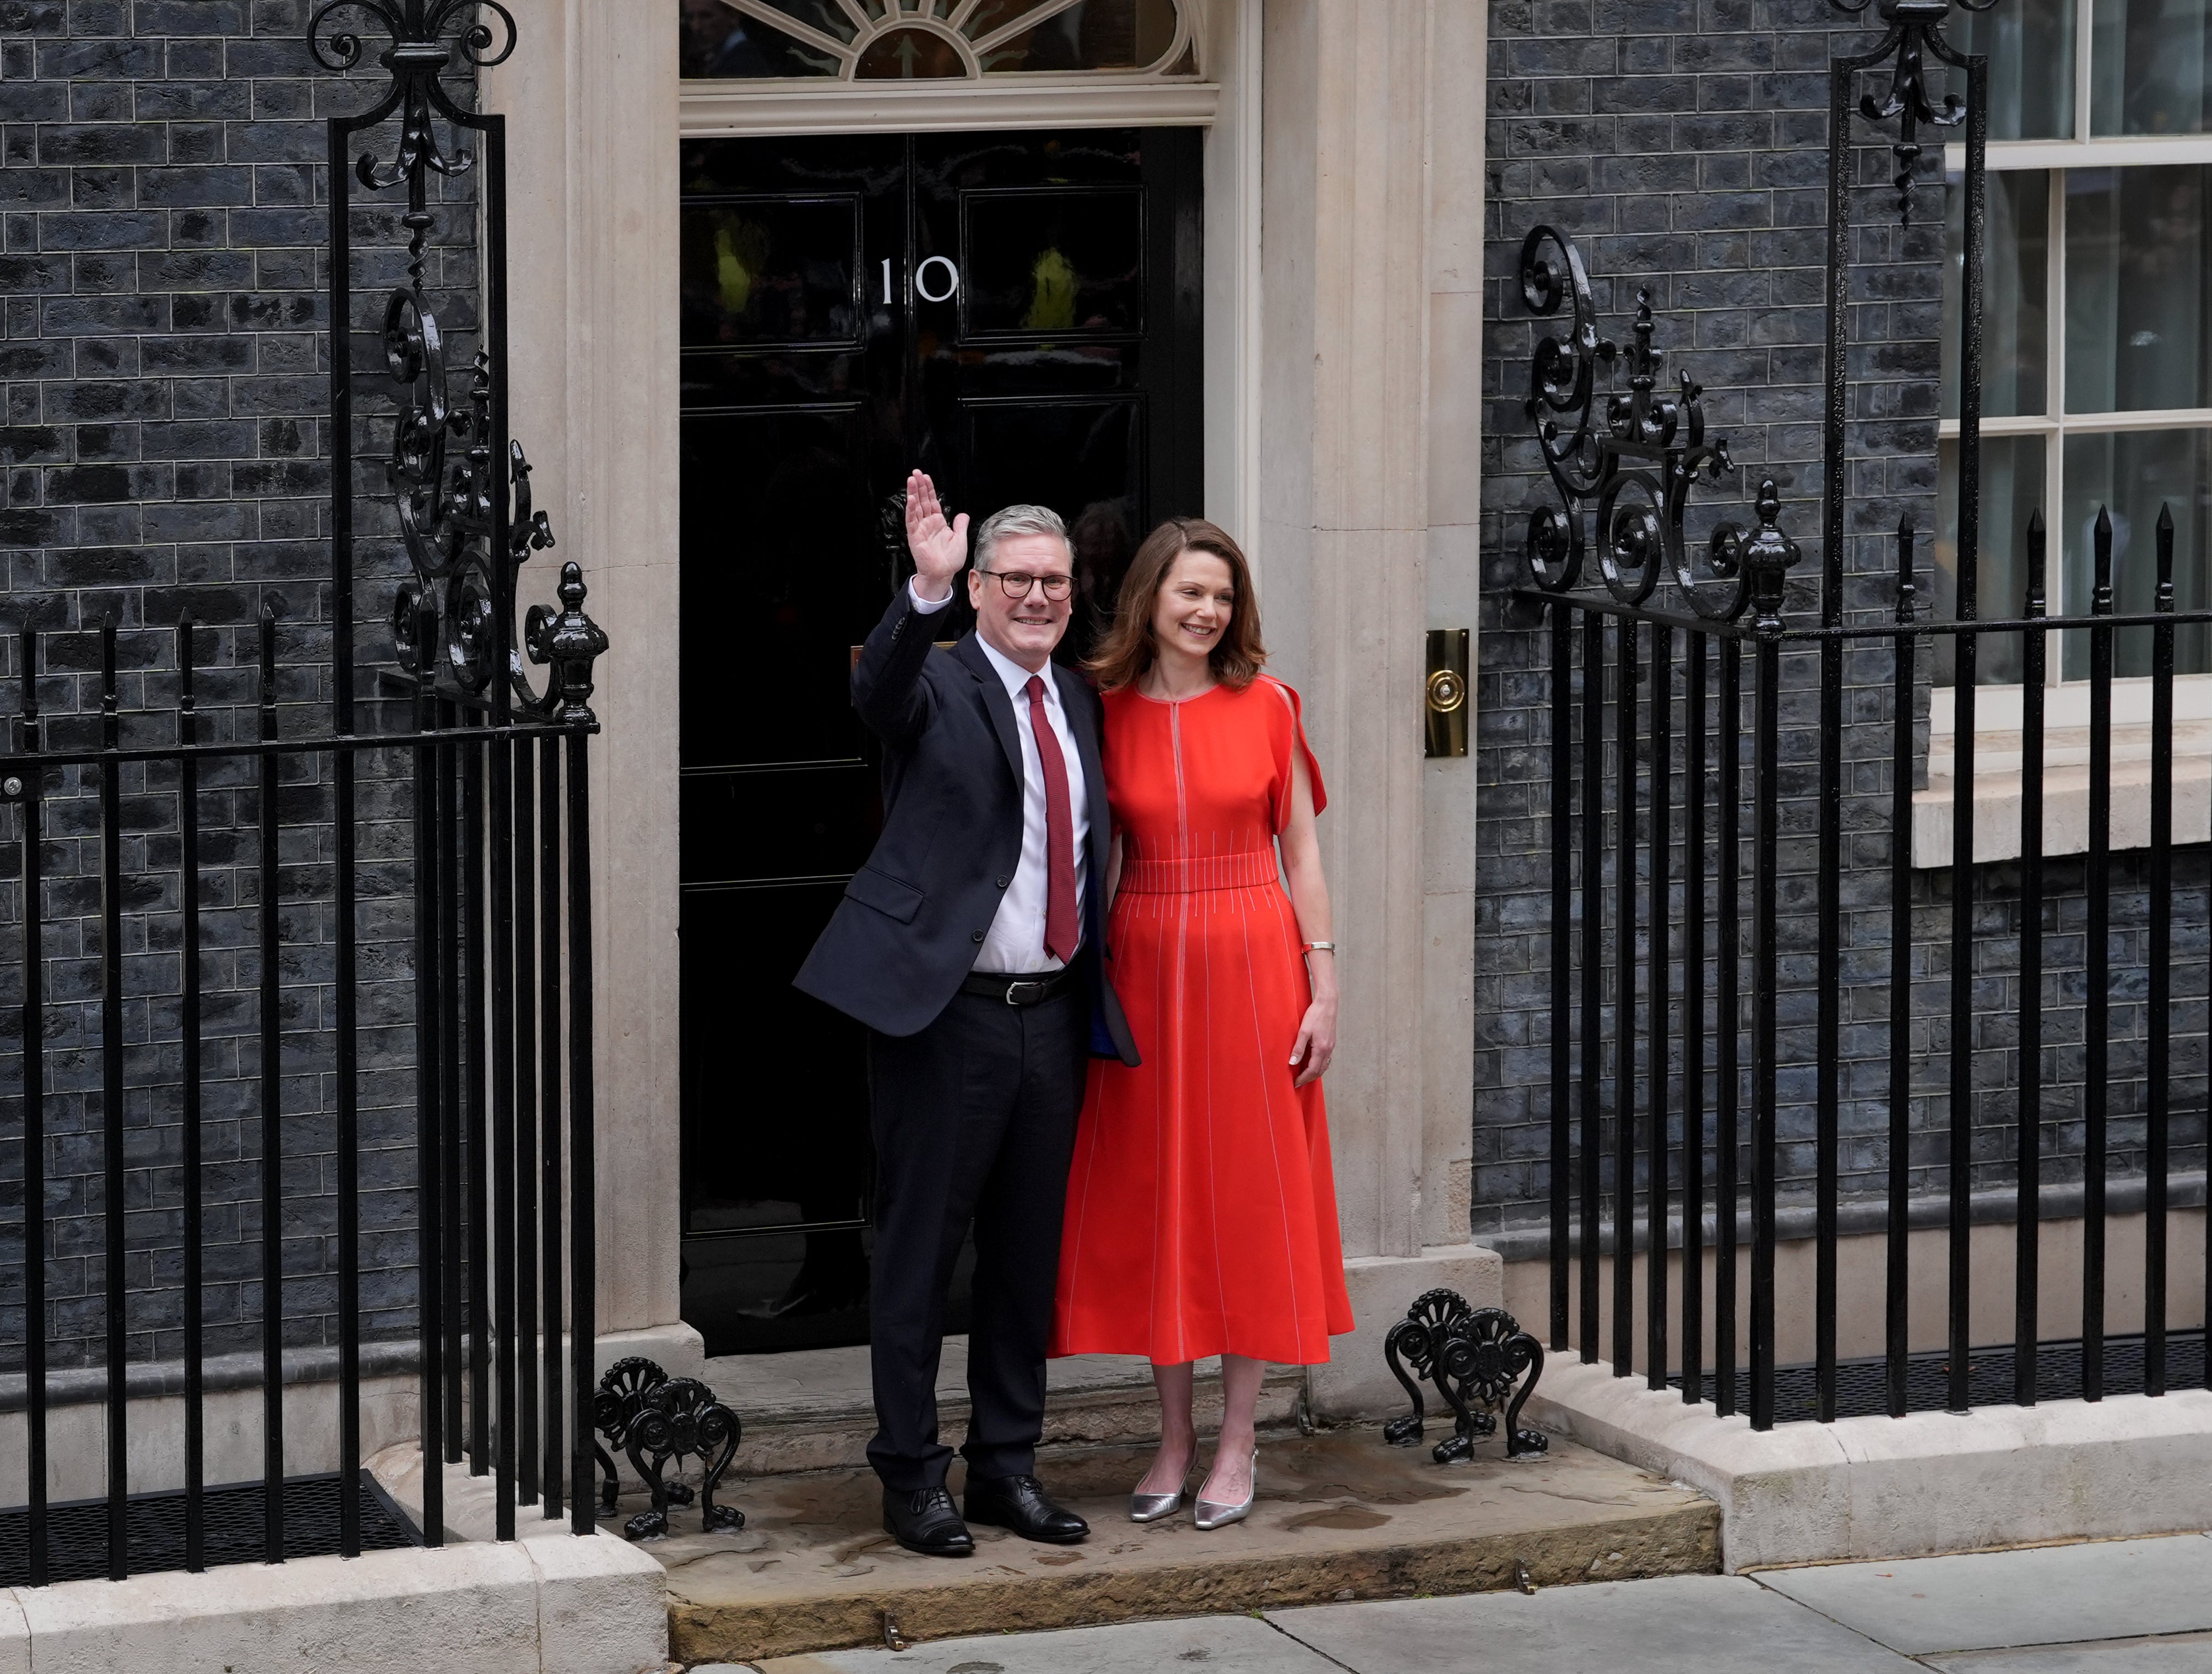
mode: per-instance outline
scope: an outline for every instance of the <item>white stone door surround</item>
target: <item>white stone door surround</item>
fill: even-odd
[[[1343,1229],[1363,1327],[1315,1393],[1336,1408],[1382,1399],[1379,1332],[1425,1283],[1454,1283],[1478,1303],[1498,1300],[1498,1262],[1469,1245],[1474,791],[1472,762],[1420,757],[1424,630],[1475,623],[1482,237],[1482,83],[1486,29],[1481,0],[1205,0],[1201,84],[1129,88],[854,86],[757,94],[678,80],[675,22],[667,0],[526,0],[515,58],[487,77],[489,100],[510,119],[514,433],[529,448],[561,542],[584,564],[612,643],[598,700],[607,732],[595,755],[601,1328],[682,1341],[678,1289],[677,793],[677,302],[678,143],[684,134],[1198,123],[1206,126],[1206,446],[1209,513],[1252,548],[1278,668],[1301,689],[1333,800],[1324,827],[1345,993],[1341,1047],[1328,1084]],[[734,1020],[732,1074],[744,1074],[744,1020]]]

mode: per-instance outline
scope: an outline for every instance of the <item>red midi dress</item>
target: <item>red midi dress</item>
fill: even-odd
[[[1291,817],[1293,749],[1304,755],[1316,812],[1326,800],[1291,688],[1263,674],[1242,691],[1224,686],[1172,704],[1126,688],[1105,695],[1103,769],[1122,861],[1107,933],[1111,975],[1143,1063],[1093,1060],[1079,1126],[1066,1210],[1052,1354],[1140,1353],[1158,1365],[1230,1352],[1282,1364],[1325,1363],[1330,1335],[1351,1331],[1322,1083],[1296,1089],[1290,1057],[1310,995],[1295,915],[1279,872],[1275,841]]]

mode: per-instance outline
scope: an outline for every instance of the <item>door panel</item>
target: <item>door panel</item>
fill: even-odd
[[[683,662],[682,758],[687,768],[793,761],[862,761],[866,732],[848,701],[849,652],[879,617],[891,584],[870,457],[874,450],[867,412],[857,403],[844,407],[686,414],[681,430],[683,480],[703,487],[684,495],[681,603],[687,645],[699,649]]]
[[[827,764],[817,767],[684,770],[682,784],[683,871],[688,887],[722,889],[771,879],[848,875],[865,864],[879,818],[880,803],[877,772],[871,764]]]
[[[862,294],[862,201],[855,193],[822,197],[745,196],[705,202],[686,208],[681,215],[683,288],[682,339],[684,347],[860,346],[866,313]]]
[[[1144,328],[1143,196],[1140,187],[1051,189],[963,192],[963,343],[1000,335],[1023,337],[1073,336],[1080,339],[1140,333]]]
[[[865,1030],[791,987],[791,980],[880,828],[876,750],[849,703],[850,658],[909,570],[893,500],[915,464],[933,472],[950,507],[976,519],[1016,500],[1049,504],[1068,521],[1082,592],[1063,657],[1079,657],[1096,638],[1136,542],[1153,517],[1200,509],[1198,132],[1163,130],[706,141],[686,148],[683,210],[682,803],[684,1309],[714,1354],[865,1341],[869,1171]],[[969,626],[963,591],[934,631],[949,639]],[[964,1277],[947,1329],[965,1329]]]
[[[1022,397],[963,401],[963,438],[972,491],[985,503],[1003,504],[1019,497],[1077,510],[1061,514],[1070,525],[1105,515],[1118,519],[1132,537],[1143,526],[1143,397],[1139,395],[1048,400]]]

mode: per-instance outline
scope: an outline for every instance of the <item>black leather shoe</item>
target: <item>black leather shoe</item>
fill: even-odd
[[[993,1479],[969,1480],[963,1507],[968,1521],[1006,1528],[1029,1540],[1057,1544],[1076,1544],[1086,1538],[1090,1531],[1087,1521],[1049,1500],[1036,1477],[1010,1476]]]
[[[927,1556],[958,1557],[970,1556],[974,1550],[974,1538],[955,1508],[949,1492],[941,1486],[908,1492],[884,1490],[884,1528],[908,1550]]]

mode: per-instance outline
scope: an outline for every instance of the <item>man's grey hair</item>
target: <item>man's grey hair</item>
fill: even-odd
[[[975,567],[988,570],[991,558],[1000,539],[1008,537],[1045,535],[1057,538],[1072,556],[1072,547],[1062,519],[1049,507],[1033,504],[1012,504],[993,513],[981,524],[975,537]]]

